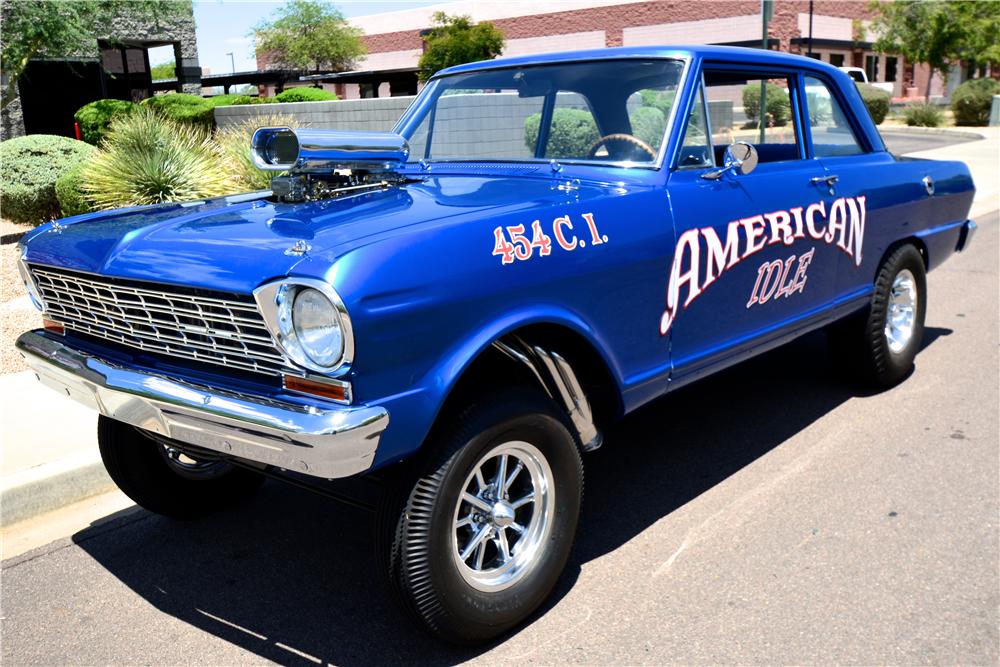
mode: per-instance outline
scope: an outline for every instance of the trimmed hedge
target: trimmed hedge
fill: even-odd
[[[152,110],[162,117],[184,124],[199,126],[210,131],[214,124],[214,116],[213,109],[217,106],[205,98],[195,95],[180,93],[170,93],[147,98],[141,102],[141,106]]]
[[[968,80],[957,87],[951,97],[951,108],[954,114],[956,125],[979,126],[988,126],[993,95],[1000,95],[1000,81],[989,78]]]
[[[932,104],[919,103],[910,105],[903,110],[903,118],[908,126],[937,127],[943,123],[944,118],[942,110],[936,106]]]
[[[552,123],[545,158],[585,158],[590,147],[600,138],[592,113],[587,110],[568,108],[560,108],[553,111]],[[525,119],[525,145],[533,152],[538,138],[541,114],[536,112]]]
[[[132,113],[138,106],[130,101],[114,99],[100,99],[87,104],[80,108],[73,116],[80,128],[82,139],[91,145],[97,145],[106,133],[112,120],[119,115]]]
[[[46,135],[29,135],[0,142],[0,204],[4,217],[15,222],[38,225],[60,216],[60,207],[56,192],[56,183],[60,176],[95,153],[96,149],[87,143],[62,136]]]
[[[68,217],[88,213],[94,210],[82,194],[81,187],[83,180],[83,174],[86,164],[86,159],[76,164],[64,173],[56,180],[55,187],[56,196],[63,216]]]
[[[276,102],[284,103],[293,102],[322,101],[338,100],[337,95],[322,89],[309,87],[299,87],[286,90],[272,98]]]
[[[790,101],[786,90],[768,81],[766,85],[766,113],[772,117],[774,126],[779,127],[787,124],[790,117]],[[742,97],[745,114],[751,127],[758,127],[760,120],[760,95],[761,87],[760,82],[756,81],[745,86],[742,91]]]
[[[857,87],[866,106],[873,120],[876,125],[881,124],[885,119],[888,113],[891,101],[891,97],[889,93],[869,84],[858,83]]]

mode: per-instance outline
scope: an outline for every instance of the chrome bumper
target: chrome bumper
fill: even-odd
[[[41,382],[109,417],[187,444],[228,455],[322,478],[339,478],[362,472],[371,467],[382,434],[389,422],[388,412],[382,407],[314,407],[210,389],[166,377],[120,367],[35,332],[27,332],[19,337],[16,346]]]
[[[962,225],[959,240],[956,250],[959,252],[965,251],[969,246],[978,227],[977,223],[972,220],[968,220]]]

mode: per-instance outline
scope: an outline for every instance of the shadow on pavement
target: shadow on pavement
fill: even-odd
[[[411,662],[416,656],[424,664],[450,664],[472,657],[485,649],[460,649],[438,644],[413,627],[389,602],[373,565],[370,514],[297,489],[269,481],[250,503],[205,520],[185,524],[143,512],[120,518],[118,530],[105,524],[84,530],[72,537],[80,548],[156,608],[257,655],[284,664],[378,664]],[[822,334],[813,334],[657,401],[612,428],[602,448],[586,458],[587,492],[577,544],[567,570],[550,602],[537,615],[545,615],[574,585],[582,564],[616,549],[665,516],[744,468],[858,393],[849,385],[834,378]],[[949,329],[927,328],[924,346],[952,333]]]

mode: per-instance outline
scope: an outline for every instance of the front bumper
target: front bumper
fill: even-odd
[[[267,398],[221,391],[191,384],[175,379],[122,367],[98,358],[38,332],[27,332],[19,337],[16,346],[41,382],[113,419],[204,449],[313,476],[331,479],[360,473],[371,468],[381,436],[389,421],[388,412],[380,406],[336,407],[306,406]]]
[[[956,249],[959,253],[965,251],[970,245],[973,237],[978,228],[978,226],[976,222],[972,220],[967,220],[962,224],[959,240]]]

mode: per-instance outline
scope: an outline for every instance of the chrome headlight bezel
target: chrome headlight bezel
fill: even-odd
[[[44,304],[44,300],[40,291],[34,281],[27,264],[26,260],[27,250],[26,246],[21,245],[18,249],[18,257],[16,261],[17,268],[25,288],[32,303],[39,311],[44,312],[45,308]]]
[[[296,366],[328,376],[342,376],[349,371],[354,358],[354,341],[351,320],[343,301],[330,285],[320,280],[305,278],[287,278],[263,285],[255,290],[253,294],[259,309],[272,336],[281,350]],[[343,348],[341,358],[328,366],[316,362],[307,354],[296,332],[293,317],[293,309],[296,296],[305,289],[315,290],[328,300],[333,307],[339,320],[343,341]]]

